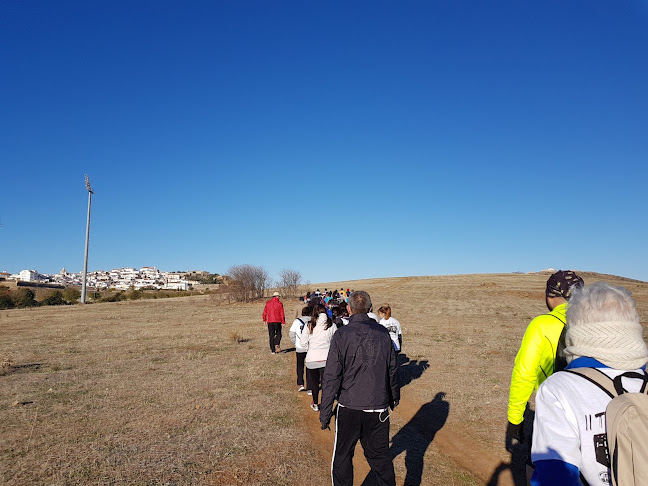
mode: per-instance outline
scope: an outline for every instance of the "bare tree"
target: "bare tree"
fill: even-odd
[[[301,283],[302,276],[298,271],[290,269],[282,269],[279,275],[278,287],[281,288],[283,294],[292,297],[296,297],[298,293],[298,289]]]
[[[254,294],[255,298],[262,298],[265,296],[265,292],[269,285],[270,281],[269,275],[267,271],[264,267],[258,266],[253,266],[254,272],[253,271],[254,278]]]
[[[235,301],[244,302],[248,302],[255,299],[264,297],[269,282],[269,278],[267,270],[260,266],[246,264],[242,265],[236,265],[229,268],[228,275],[231,280],[228,285],[231,295]]]

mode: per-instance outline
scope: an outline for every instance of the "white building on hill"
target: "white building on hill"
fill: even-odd
[[[35,270],[22,270],[19,275],[19,280],[28,282],[32,282],[40,280],[39,275],[39,273]]]

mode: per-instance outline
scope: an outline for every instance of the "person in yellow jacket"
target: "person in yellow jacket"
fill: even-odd
[[[567,304],[573,288],[584,285],[583,279],[572,271],[559,271],[550,276],[547,282],[545,299],[549,312],[533,319],[528,326],[523,337],[521,346],[516,357],[511,379],[508,409],[508,424],[506,433],[508,449],[514,438],[519,442],[524,442],[524,413],[529,399],[538,386],[555,372],[563,368],[566,363],[564,357],[558,351],[563,331],[566,324],[566,312]]]

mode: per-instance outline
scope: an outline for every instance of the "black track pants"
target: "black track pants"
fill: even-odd
[[[353,482],[353,455],[358,439],[361,442],[365,456],[375,476],[377,486],[395,486],[395,476],[393,464],[389,448],[389,412],[365,412],[340,406],[337,413],[332,469],[333,486],[351,486]]]
[[[297,384],[299,386],[304,386],[304,380],[305,358],[307,353],[302,353],[296,352],[296,362]]]

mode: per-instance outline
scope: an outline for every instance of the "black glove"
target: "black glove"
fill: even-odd
[[[516,440],[521,443],[524,442],[524,420],[519,424],[515,425],[510,422],[508,423],[506,433],[508,438]]]
[[[325,421],[327,422],[321,422],[321,430],[326,430],[326,429],[330,430],[329,421]]]
[[[390,402],[389,406],[391,409],[393,411],[399,403],[399,401],[393,401],[391,402]]]
[[[523,443],[525,439],[524,434],[524,420],[519,424],[513,424],[510,422],[508,422],[506,430],[506,450],[510,452],[513,444],[513,439],[519,443]]]

